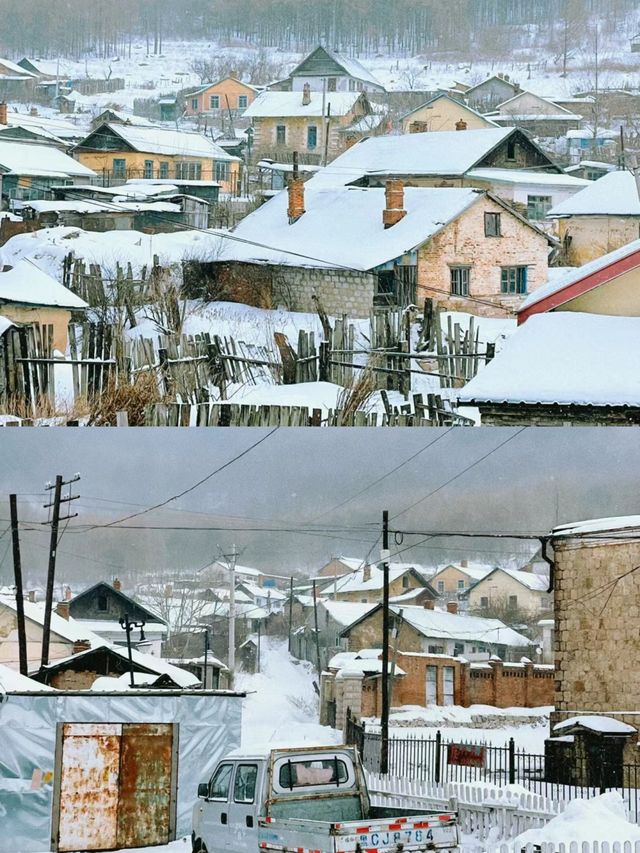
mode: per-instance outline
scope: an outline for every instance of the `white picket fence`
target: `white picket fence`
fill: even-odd
[[[365,771],[373,805],[408,806],[407,800],[411,800],[411,808],[431,810],[454,808],[458,810],[462,834],[470,835],[479,840],[505,841],[514,838],[528,829],[541,827],[564,810],[566,803],[552,800],[536,794],[520,792],[505,788],[467,783],[452,783],[440,784],[414,781],[375,774]]]

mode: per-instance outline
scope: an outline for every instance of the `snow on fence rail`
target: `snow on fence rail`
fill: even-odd
[[[400,807],[423,808],[427,810],[454,808],[458,811],[461,830],[465,835],[471,835],[480,840],[486,840],[490,836],[493,841],[509,840],[529,829],[541,827],[564,810],[566,803],[514,788],[489,786],[478,784],[417,782],[364,771],[373,804]]]

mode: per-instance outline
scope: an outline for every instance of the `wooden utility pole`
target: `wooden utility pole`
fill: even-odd
[[[10,506],[10,517],[12,534],[14,577],[16,593],[16,609],[19,655],[19,670],[22,675],[28,676],[28,663],[26,633],[24,609],[24,601],[22,577],[17,506],[17,497],[14,493],[9,496]]]
[[[41,667],[47,666],[49,659],[49,654],[52,610],[53,606],[53,598],[58,541],[58,536],[61,505],[78,499],[79,495],[62,498],[62,487],[80,480],[80,475],[78,474],[66,482],[60,474],[56,476],[55,485],[48,484],[46,488],[54,491],[54,500],[50,503],[43,506],[47,509],[52,508],[52,515],[51,520],[45,523],[50,524],[51,529],[44,618],[42,644]],[[77,513],[65,516],[64,520],[69,520],[77,515]]]
[[[293,611],[293,592],[294,580],[292,576],[290,579],[289,602],[289,618],[288,637],[288,649],[291,654],[292,648],[292,633]]]
[[[314,617],[315,649],[316,647],[316,659],[318,678],[320,681],[321,674],[320,651],[317,604],[317,598],[316,581],[314,578],[313,583],[313,595]]]
[[[235,626],[235,619],[236,615],[235,606],[235,586],[236,576],[235,572],[237,557],[238,556],[235,544],[234,543],[229,565],[230,571],[230,587],[229,610],[229,637],[228,664],[230,675],[230,687],[233,687],[235,676]]]
[[[388,773],[388,738],[390,695],[389,697],[389,515],[388,510],[383,510],[382,547],[383,593],[382,682],[381,736],[380,773],[384,774]]]

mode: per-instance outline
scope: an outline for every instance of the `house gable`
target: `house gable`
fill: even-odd
[[[430,132],[455,130],[456,122],[464,121],[469,129],[478,129],[496,127],[495,123],[490,119],[483,116],[460,100],[452,97],[445,92],[432,98],[403,116],[401,120],[404,132],[411,132],[412,126],[420,127],[413,132],[423,131]]]
[[[535,142],[519,129],[514,129],[511,133],[490,151],[485,154],[471,168],[491,168],[528,169],[535,168],[545,172],[563,174],[562,169],[553,162]]]
[[[526,115],[533,114],[541,116],[544,115],[555,115],[566,114],[568,119],[575,117],[570,111],[550,100],[537,95],[528,91],[523,91],[506,101],[498,105],[497,110],[500,114],[507,115]]]
[[[76,145],[74,150],[81,151],[123,151],[132,152],[138,150],[132,145],[123,139],[111,125],[107,124],[103,124],[95,129],[84,139]]]
[[[117,621],[127,615],[131,621],[144,621],[148,623],[163,623],[162,618],[138,603],[128,596],[107,583],[100,582],[75,596],[69,603],[69,613],[75,619],[84,619]]]

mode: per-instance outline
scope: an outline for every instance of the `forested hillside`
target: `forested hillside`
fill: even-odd
[[[573,32],[577,38],[584,22],[601,17],[604,34],[618,32],[624,37],[637,28],[639,0],[441,0],[306,0],[55,0],[0,0],[2,15],[0,46],[5,55],[29,54],[43,57],[60,54],[77,57],[87,53],[99,56],[126,53],[133,41],[147,38],[150,52],[161,53],[162,41],[171,38],[240,40],[263,46],[302,51],[320,42],[344,50],[372,53],[414,55],[427,51],[454,51],[468,54],[475,49],[487,55],[507,38],[512,50],[521,46],[553,49],[562,33]]]

